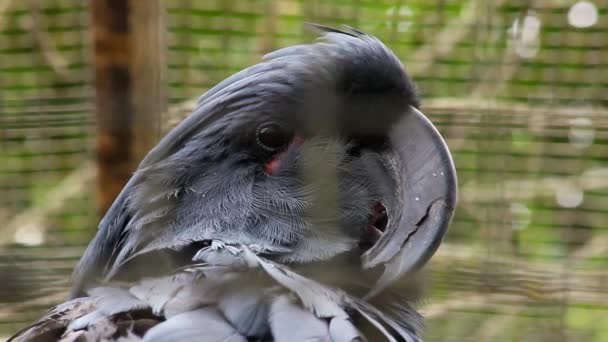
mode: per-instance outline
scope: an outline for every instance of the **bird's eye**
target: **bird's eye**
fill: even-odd
[[[257,144],[266,150],[271,151],[275,151],[285,146],[289,143],[291,139],[291,135],[287,130],[280,126],[276,124],[271,123],[269,124],[264,124],[259,127],[257,133]]]

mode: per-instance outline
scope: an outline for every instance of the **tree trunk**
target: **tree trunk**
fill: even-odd
[[[96,121],[96,155],[98,175],[97,190],[98,213],[102,215],[106,212],[143,157],[159,138],[160,117],[166,108],[166,99],[164,87],[165,64],[164,55],[165,45],[162,0],[91,0],[93,47],[96,97],[95,101]]]

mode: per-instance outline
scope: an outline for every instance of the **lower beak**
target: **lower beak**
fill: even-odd
[[[451,222],[457,199],[457,179],[452,157],[445,142],[433,124],[416,108],[410,107],[407,114],[393,127],[390,140],[395,152],[394,166],[397,183],[396,203],[386,203],[391,218],[385,232],[375,245],[362,256],[363,268],[372,268],[381,264],[385,266],[384,272],[368,296],[373,296],[400,278],[405,277],[417,271],[427,263],[439,246]]]

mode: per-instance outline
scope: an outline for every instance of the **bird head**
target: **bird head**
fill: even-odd
[[[101,222],[97,233],[75,270],[73,297],[98,279],[108,280],[123,275],[148,274],[161,268],[152,256],[171,261],[190,260],[199,247],[215,242],[246,245],[279,262],[295,264],[323,263],[346,253],[358,255],[361,269],[385,268],[374,291],[378,291],[426,263],[438,246],[451,219],[456,199],[455,173],[450,153],[438,132],[419,110],[414,86],[398,59],[378,39],[348,27],[342,31],[314,25],[323,34],[320,42],[285,48],[266,55],[262,62],[231,76],[201,96],[193,113],[170,132],[150,151]]]

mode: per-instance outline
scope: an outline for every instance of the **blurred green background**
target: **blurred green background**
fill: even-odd
[[[264,52],[313,39],[301,24],[313,21],[329,25],[347,24],[377,36],[396,52],[416,82],[423,100],[423,110],[440,129],[454,154],[461,189],[459,207],[448,237],[428,267],[430,290],[420,309],[427,318],[426,341],[608,341],[608,36],[608,1],[544,0],[533,1],[479,0],[356,0],[320,1],[288,0],[162,0],[166,38],[164,64],[168,109],[160,118],[163,132],[188,113],[193,100],[225,77],[260,60]],[[92,55],[90,2],[75,0],[0,0],[0,337],[7,336],[43,313],[50,306],[65,298],[71,270],[95,230],[98,221],[95,199],[95,93]]]

